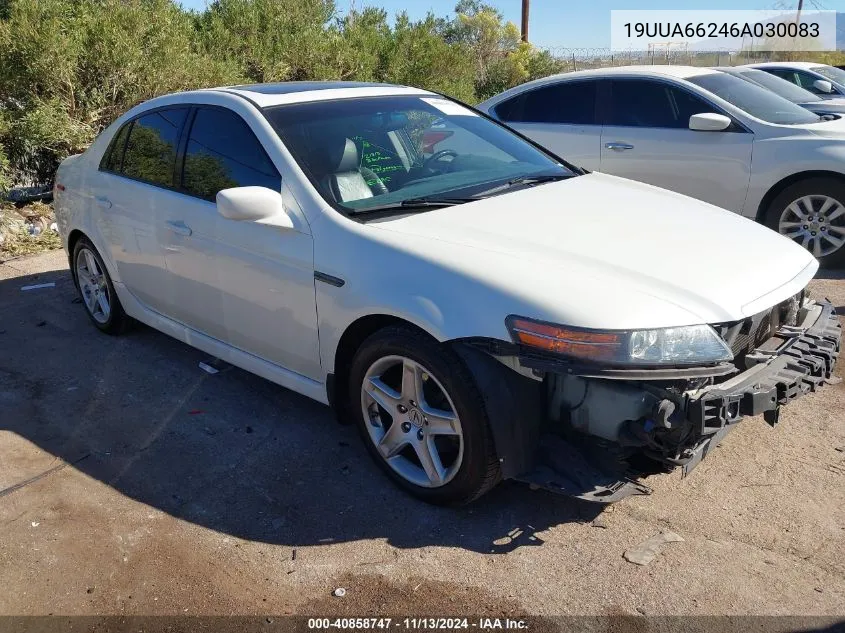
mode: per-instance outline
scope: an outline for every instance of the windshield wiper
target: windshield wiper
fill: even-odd
[[[567,179],[571,177],[569,174],[547,174],[545,175],[528,175],[512,179],[504,183],[483,191],[477,193],[474,197],[484,197],[518,186],[539,184]]]
[[[437,208],[453,206],[469,202],[477,201],[476,197],[421,197],[417,198],[411,198],[397,202],[350,210],[350,215],[358,215],[367,214],[375,212],[401,210],[407,210],[415,208]]]

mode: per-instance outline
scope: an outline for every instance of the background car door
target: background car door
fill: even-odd
[[[567,81],[546,85],[526,91],[496,105],[493,110],[497,118],[571,163],[590,170],[599,170],[601,155],[600,145],[601,127],[596,118],[596,103],[597,81],[593,80]]]
[[[178,319],[191,327],[259,357],[311,378],[320,376],[319,362],[312,237],[307,230],[285,229],[259,223],[228,220],[219,215],[214,200],[220,189],[243,186],[263,186],[281,192],[280,175],[250,128],[238,114],[225,108],[206,106],[194,110],[185,143],[182,177],[183,203],[169,212],[163,223],[167,267],[171,275],[171,300]]]
[[[121,281],[132,294],[149,308],[168,315],[167,295],[168,279],[163,252],[157,239],[156,231],[161,218],[178,206],[183,196],[172,191],[179,136],[189,108],[167,108],[155,110],[124,125],[115,137],[100,166],[98,194],[94,201],[99,208],[98,216],[112,259],[116,263]]]
[[[673,190],[737,212],[741,211],[749,184],[753,135],[737,127],[720,132],[693,131],[688,128],[690,116],[697,113],[712,112],[722,113],[718,107],[705,101],[684,88],[662,81],[646,79],[620,79],[611,81],[608,107],[602,135],[601,171]]]

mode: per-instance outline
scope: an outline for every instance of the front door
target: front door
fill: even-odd
[[[197,330],[249,353],[312,379],[320,378],[312,239],[307,225],[287,229],[251,222],[232,221],[219,215],[214,200],[220,189],[242,186],[263,186],[281,192],[281,180],[278,172],[249,126],[237,113],[221,107],[201,106],[194,111],[186,143],[181,178],[184,203],[166,217],[160,227],[165,248],[166,265],[171,276],[171,303],[179,321]]]
[[[694,113],[719,112],[718,108],[683,88],[661,81],[646,79],[619,79],[611,82],[610,102],[601,140],[601,172],[651,184],[687,195],[736,212],[742,209],[749,185],[753,139],[754,135],[739,128],[716,132],[689,130],[689,119]]]

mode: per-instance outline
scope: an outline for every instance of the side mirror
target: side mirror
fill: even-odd
[[[722,131],[730,127],[732,122],[730,118],[724,115],[715,113],[699,113],[691,116],[689,122],[689,129],[697,131]]]
[[[285,210],[281,194],[268,188],[259,186],[247,186],[220,190],[216,196],[216,201],[218,213],[225,218],[236,221],[249,221],[290,229],[294,227],[293,222]]]
[[[833,87],[831,82],[826,80],[819,79],[814,81],[812,85],[815,89],[821,93],[828,94],[833,93]]]

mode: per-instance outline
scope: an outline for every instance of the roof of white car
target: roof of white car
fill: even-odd
[[[392,84],[378,83],[334,81],[295,81],[285,82],[230,86],[214,89],[234,93],[247,98],[261,107],[303,102],[360,97],[411,94],[434,94],[424,90]]]
[[[820,63],[806,62],[782,61],[784,62],[764,62],[745,65],[748,67],[755,68],[777,67],[799,69],[809,69],[825,65]]]
[[[595,77],[641,75],[655,77],[671,77],[681,79],[687,79],[701,75],[716,74],[720,72],[711,68],[676,65],[632,65],[603,68],[588,69],[557,74],[522,84],[498,95],[479,105],[480,109],[499,101],[506,96],[517,94],[523,90],[564,79],[588,78]]]

